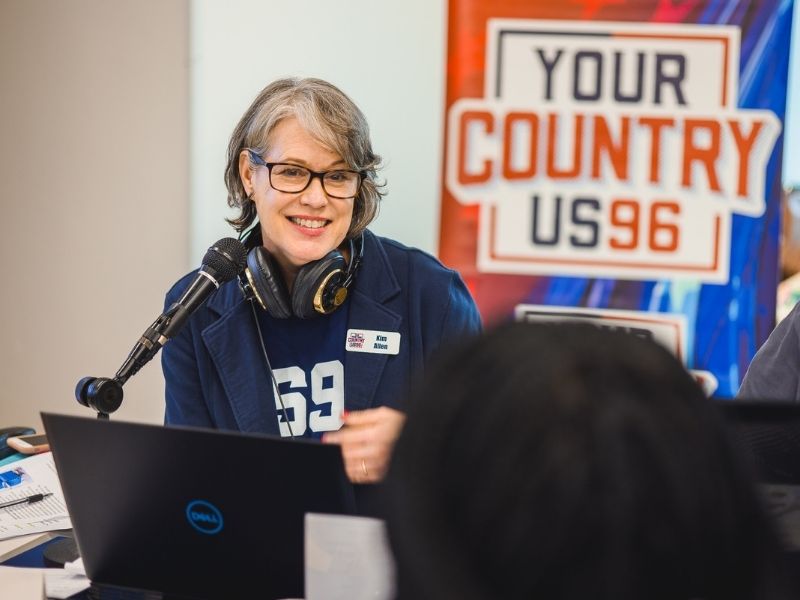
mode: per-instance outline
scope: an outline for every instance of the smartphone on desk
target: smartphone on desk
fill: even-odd
[[[8,438],[7,445],[22,454],[36,454],[49,451],[50,449],[45,433],[12,437]]]

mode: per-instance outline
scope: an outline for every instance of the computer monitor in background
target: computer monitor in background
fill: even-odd
[[[731,428],[735,439],[745,455],[752,461],[759,483],[764,491],[767,507],[776,520],[787,551],[792,554],[792,560],[800,559],[800,404],[737,399],[716,401]]]

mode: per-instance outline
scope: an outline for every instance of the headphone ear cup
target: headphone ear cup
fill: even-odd
[[[335,310],[338,306],[332,302],[336,290],[344,280],[347,267],[346,261],[341,253],[335,250],[318,260],[303,266],[298,273],[295,280],[292,295],[292,309],[295,315],[300,318],[309,318],[318,314],[326,314]],[[320,312],[315,306],[315,299],[318,294],[322,309]]]
[[[288,318],[292,316],[292,311],[286,286],[280,274],[278,266],[263,246],[259,246],[252,249],[247,255],[247,266],[254,294],[259,301],[274,318]]]

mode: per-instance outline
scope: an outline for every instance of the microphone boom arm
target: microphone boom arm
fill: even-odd
[[[123,395],[122,386],[158,353],[161,348],[181,329],[191,315],[219,285],[236,277],[245,267],[247,251],[242,243],[232,238],[224,238],[211,247],[206,254],[197,276],[179,300],[175,302],[144,331],[113,378],[95,377],[84,377],[77,384],[75,394],[78,402],[97,411],[98,418],[108,418],[109,414],[117,410],[122,403]]]

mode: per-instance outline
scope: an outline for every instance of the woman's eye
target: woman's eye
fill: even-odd
[[[301,178],[306,177],[306,171],[303,169],[298,167],[284,166],[278,170],[277,174],[282,177]]]

